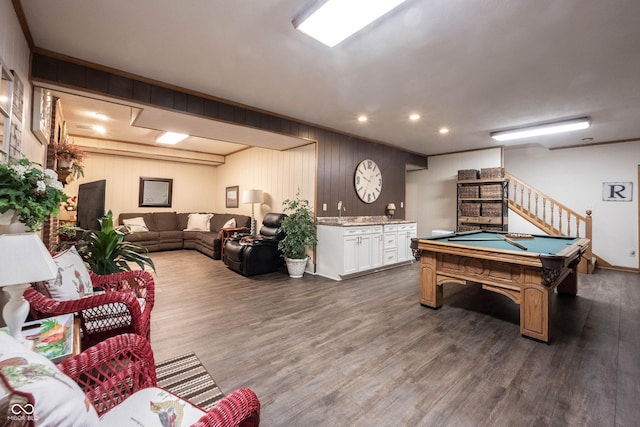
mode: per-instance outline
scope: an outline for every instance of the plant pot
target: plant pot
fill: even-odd
[[[18,219],[15,214],[16,214],[15,210],[11,209],[9,209],[4,213],[0,213],[0,225],[10,225],[17,222],[19,220]]]
[[[303,258],[305,259],[293,259],[287,258],[285,259],[290,278],[299,278],[303,277],[307,263],[308,257]]]
[[[58,169],[71,169],[73,165],[74,161],[73,159],[59,158],[58,157],[57,164]]]

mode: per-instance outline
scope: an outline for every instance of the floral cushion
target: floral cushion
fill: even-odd
[[[93,289],[90,277],[89,272],[75,247],[71,248],[58,254],[53,257],[58,269],[57,277],[45,283],[45,285],[51,298],[58,300],[74,300],[93,295]]]
[[[188,219],[187,228],[184,230],[191,231],[210,231],[210,221],[214,214],[203,214],[193,213],[188,215]]]
[[[149,229],[142,217],[134,217],[136,218],[123,219],[123,223],[127,228],[130,232],[148,232]]]
[[[139,427],[172,426],[178,427],[189,426],[195,423],[205,412],[199,408],[165,390],[158,388],[146,388],[135,393],[106,413],[100,419],[100,425],[124,427]]]
[[[97,413],[80,388],[73,380],[65,375],[48,359],[30,350],[7,334],[0,333],[0,387],[10,391],[9,396],[15,396],[19,400],[11,400],[9,416],[13,418],[9,421],[9,425],[17,425],[28,424],[39,426],[99,426]],[[0,391],[0,402],[3,399]]]

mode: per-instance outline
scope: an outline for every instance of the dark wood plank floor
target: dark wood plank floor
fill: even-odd
[[[262,404],[261,425],[271,426],[638,426],[640,421],[640,275],[602,270],[580,276],[578,297],[553,296],[552,342],[548,345],[519,336],[519,307],[503,296],[483,291],[478,286],[445,285],[445,306],[437,311],[418,304],[418,263],[380,273],[338,282],[310,275],[295,280],[280,272],[246,279],[196,251],[171,251],[151,254],[157,268],[157,301],[152,316],[152,345],[158,361],[192,351],[196,353],[225,392],[244,386],[254,389]]]

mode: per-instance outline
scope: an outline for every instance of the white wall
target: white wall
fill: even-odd
[[[224,165],[218,166],[218,188],[222,190],[217,196],[217,205],[219,209],[224,208],[225,202],[224,187],[238,185],[241,193],[245,189],[263,189],[264,199],[263,204],[255,206],[255,213],[258,231],[264,214],[271,212],[282,212],[282,200],[294,198],[299,188],[301,198],[309,200],[313,207],[315,200],[316,144],[309,144],[302,147],[284,151],[278,151],[261,148],[250,148],[227,157]],[[251,205],[240,203],[238,209],[224,209],[228,212],[236,211],[246,215],[251,215]]]
[[[71,197],[77,194],[79,184],[106,179],[106,193],[105,202],[106,210],[112,210],[115,220],[121,212],[173,212],[195,212],[199,211],[222,212],[216,204],[219,189],[216,167],[210,166],[159,160],[136,158],[90,153],[83,162],[85,176],[72,182],[64,188],[65,193]],[[142,208],[138,207],[140,177],[167,178],[173,179],[172,208]],[[80,138],[75,137],[76,143],[81,143]]]
[[[599,145],[559,150],[549,150],[538,147],[511,148],[505,150],[505,167],[510,173],[578,212],[583,213],[588,209],[593,210],[593,252],[614,266],[637,268],[638,232],[638,166],[640,162],[640,141],[626,143]],[[608,202],[602,200],[602,187],[604,182],[633,182],[633,202]],[[636,256],[629,256],[629,249],[635,249]]]
[[[428,157],[428,169],[407,172],[406,197],[406,219],[417,222],[418,229],[417,236],[430,236],[432,230],[441,229],[454,231],[456,227],[457,208],[456,201],[456,189],[457,171],[461,169],[477,169],[502,166],[502,149],[497,148],[434,156]]]
[[[24,86],[22,121],[23,126],[22,133],[22,153],[32,161],[40,163],[44,162],[45,148],[35,137],[30,131],[31,121],[30,115],[32,110],[32,87],[28,80],[30,65],[30,52],[14,10],[10,1],[2,1],[0,4],[0,57],[9,70],[14,70]]]

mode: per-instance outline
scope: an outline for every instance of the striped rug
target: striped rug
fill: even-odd
[[[186,400],[187,400],[205,410],[207,410],[214,406],[224,395],[211,376],[194,353],[190,353],[161,362],[156,365],[157,380],[158,386],[163,388]]]

